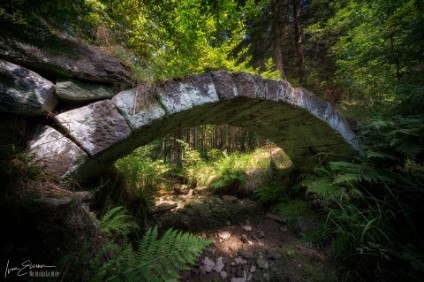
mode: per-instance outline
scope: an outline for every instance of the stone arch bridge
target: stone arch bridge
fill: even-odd
[[[179,128],[190,127],[203,124],[226,124],[248,128],[270,139],[283,149],[295,164],[302,165],[315,153],[330,153],[335,156],[345,157],[357,154],[360,148],[355,136],[342,116],[327,102],[323,101],[304,89],[292,87],[287,81],[280,82],[245,73],[231,73],[220,71],[204,74],[191,76],[184,79],[175,79],[152,85],[141,85],[135,88],[119,92],[111,97],[63,112],[54,116],[55,125],[40,127],[30,140],[28,148],[34,155],[34,161],[51,173],[64,177],[72,175],[79,179],[85,179],[95,175],[119,158],[129,153],[133,150]]]

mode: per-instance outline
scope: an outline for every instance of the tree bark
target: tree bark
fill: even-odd
[[[305,59],[303,47],[303,32],[301,23],[301,19],[302,5],[301,0],[293,0],[293,13],[294,23],[295,39],[297,51],[298,61],[299,67],[298,65],[299,71],[299,80],[300,84],[304,84],[305,82]]]
[[[271,4],[272,6],[272,22],[273,44],[273,49],[275,64],[280,73],[280,78],[285,80],[285,74],[283,60],[283,27],[282,20],[284,11],[284,0],[272,0]]]

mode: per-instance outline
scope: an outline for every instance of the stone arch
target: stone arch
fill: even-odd
[[[361,150],[356,138],[345,120],[328,102],[323,101],[303,88],[294,88],[286,81],[280,82],[245,73],[230,73],[222,71],[217,71],[205,74],[195,75],[182,79],[175,79],[152,85],[145,84],[119,93],[110,99],[95,102],[85,106],[61,113],[54,117],[56,128],[45,126],[39,129],[30,141],[28,148],[35,156],[35,162],[44,167],[46,170],[62,177],[73,175],[78,179],[84,179],[95,175],[119,158],[175,129],[203,124],[226,124],[245,127],[261,134],[282,147],[295,164],[304,164],[313,153],[329,153],[341,157],[356,155]]]

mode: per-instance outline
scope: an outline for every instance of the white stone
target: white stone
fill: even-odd
[[[219,238],[224,239],[222,240],[226,240],[231,237],[231,233],[227,231],[223,231],[218,233]]]

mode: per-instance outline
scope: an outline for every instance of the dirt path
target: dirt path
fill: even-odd
[[[191,232],[204,238],[212,239],[213,243],[206,249],[191,270],[182,272],[183,281],[230,281],[234,282],[255,281],[337,281],[337,270],[325,253],[319,250],[305,246],[297,236],[288,228],[283,219],[266,213],[254,201],[247,199],[239,199],[233,196],[225,196],[219,197],[206,190],[196,189],[185,195],[166,194],[158,197],[154,214],[150,216],[148,226],[158,225],[160,229],[164,230],[171,227],[182,230]]]

